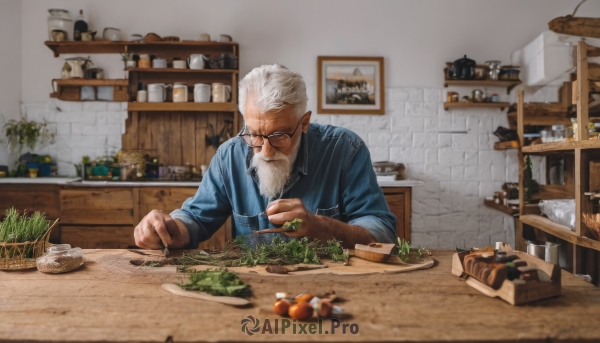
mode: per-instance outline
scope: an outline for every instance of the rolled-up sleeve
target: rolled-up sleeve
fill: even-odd
[[[180,209],[175,210],[170,214],[174,219],[182,221],[186,226],[190,234],[190,244],[189,248],[196,249],[200,242],[207,240],[220,228],[231,214],[231,205],[224,185],[221,155],[222,151],[219,149],[213,158],[205,175],[194,197],[190,198],[185,201]]]
[[[373,170],[369,152],[365,145],[361,142],[354,155],[349,157],[342,180],[344,207],[344,211],[348,220],[348,224],[359,226],[368,230],[379,242],[386,243],[396,243],[397,239],[396,224],[396,216],[390,211],[382,191],[377,183],[376,176]]]

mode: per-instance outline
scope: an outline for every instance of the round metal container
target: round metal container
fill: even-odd
[[[558,264],[559,256],[559,244],[556,243],[546,242],[545,249],[545,261],[554,264]]]
[[[528,241],[526,242],[527,250],[527,254],[535,256],[543,260],[545,259],[546,244],[544,242],[534,241]]]

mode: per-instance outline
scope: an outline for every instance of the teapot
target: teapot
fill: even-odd
[[[208,55],[198,54],[192,54],[188,60],[188,64],[190,69],[203,69],[205,68],[205,64],[209,62],[209,58]]]

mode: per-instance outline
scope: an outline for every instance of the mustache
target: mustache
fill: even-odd
[[[269,162],[276,161],[286,161],[288,160],[288,156],[278,151],[274,154],[274,155],[269,157],[265,157],[261,152],[255,154],[255,158],[265,161]]]

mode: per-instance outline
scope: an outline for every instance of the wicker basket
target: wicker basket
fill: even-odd
[[[57,219],[40,238],[32,242],[16,243],[0,243],[0,270],[19,270],[32,268],[36,268],[36,258],[42,255],[50,244],[49,241],[50,233],[57,224],[59,220]]]

